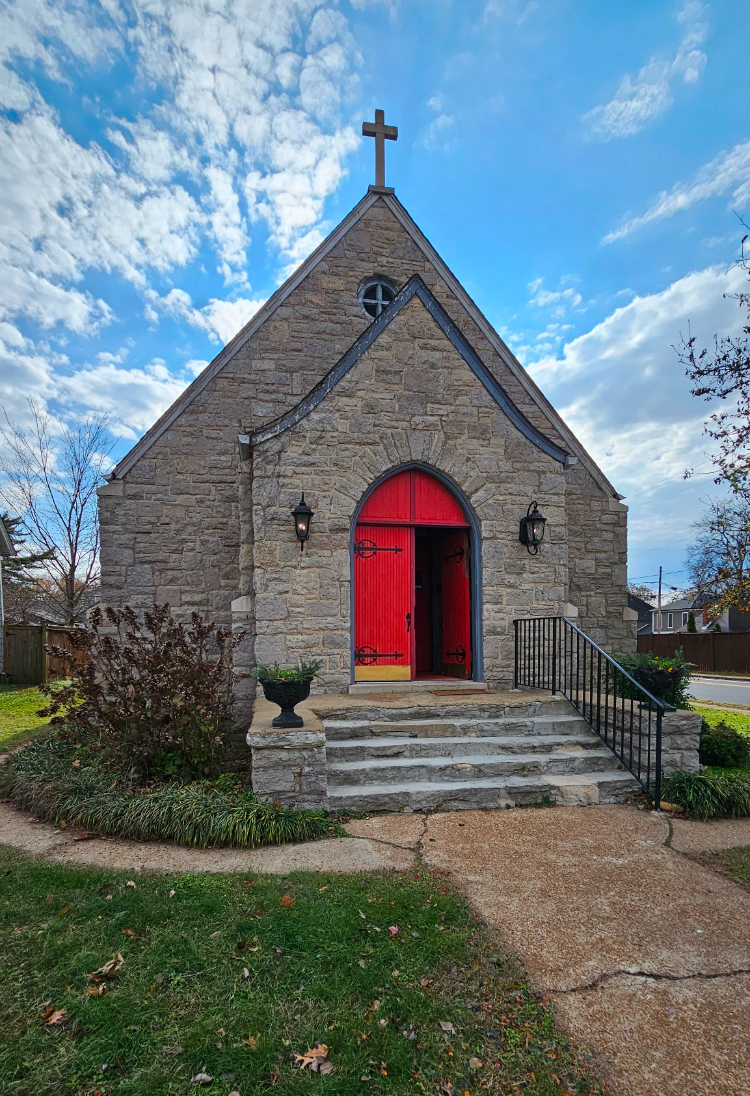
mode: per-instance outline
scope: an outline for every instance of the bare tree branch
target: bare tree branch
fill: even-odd
[[[86,594],[98,581],[99,532],[95,489],[102,483],[113,442],[109,434],[107,416],[92,418],[73,427],[65,426],[59,431],[53,429],[52,419],[30,399],[31,425],[27,429],[17,425],[5,414],[5,426],[0,427],[0,435],[10,457],[0,479],[0,499],[11,512],[20,516],[27,537],[34,550],[45,557],[41,565],[43,572],[37,583],[37,594],[40,601],[56,608],[66,624],[72,624],[81,619],[87,600]]]

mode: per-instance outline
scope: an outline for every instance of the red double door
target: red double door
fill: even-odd
[[[467,520],[460,504],[442,483],[420,470],[409,470],[392,476],[369,497],[361,513],[354,537],[355,627],[355,681],[406,680],[422,676],[471,677],[470,606],[470,545]]]

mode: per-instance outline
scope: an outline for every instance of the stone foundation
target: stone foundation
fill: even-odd
[[[295,729],[281,729],[272,727],[272,721],[279,713],[279,708],[261,696],[255,700],[252,727],[246,738],[251,751],[253,791],[262,798],[288,806],[300,808],[324,808],[327,800],[326,734],[322,723],[306,702],[298,704],[295,710],[304,718],[304,727]]]
[[[678,771],[696,774],[700,771],[699,756],[699,744],[702,722],[702,716],[698,713],[679,709],[664,715],[662,723],[662,775],[667,777]]]

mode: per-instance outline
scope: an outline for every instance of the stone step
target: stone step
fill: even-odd
[[[639,790],[639,785],[626,771],[604,771],[575,774],[548,774],[541,776],[486,777],[456,781],[408,781],[375,785],[328,785],[328,809],[332,811],[361,810],[365,811],[444,810],[490,808],[539,804],[546,799],[561,805],[585,805],[620,801]]]
[[[381,703],[349,705],[343,704],[336,707],[322,706],[318,713],[324,723],[344,721],[369,722],[427,720],[437,718],[463,721],[482,719],[486,720],[515,718],[521,720],[544,715],[570,715],[574,710],[564,698],[554,699],[540,698],[514,701],[482,699],[479,695],[469,701],[458,703],[447,701],[415,702],[404,706],[400,705]]]
[[[516,716],[510,717],[419,718],[379,721],[359,718],[343,720],[325,718],[324,723],[327,741],[349,740],[359,738],[392,737],[396,735],[412,738],[425,738],[481,736],[497,737],[505,734],[510,736],[546,734],[580,735],[588,730],[586,722],[568,707],[561,712],[520,718]]]
[[[577,752],[569,751],[521,754],[466,755],[455,761],[445,757],[397,758],[372,758],[361,761],[336,762],[328,765],[329,784],[347,786],[366,785],[370,788],[388,784],[464,782],[478,778],[519,776],[530,777],[551,774],[573,775],[612,771],[616,764],[610,751],[605,749],[587,750],[580,747]]]
[[[601,747],[601,740],[585,727],[583,734],[528,734],[524,735],[412,737],[406,736],[361,737],[341,740],[327,740],[326,747],[328,764],[362,761],[371,758],[417,758],[426,757],[459,758],[465,755],[530,754],[568,751],[572,753],[595,750]]]

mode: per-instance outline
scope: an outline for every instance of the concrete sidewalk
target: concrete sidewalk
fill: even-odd
[[[750,842],[750,820],[723,824],[675,823],[671,848],[664,846],[670,830],[665,817],[622,805],[440,815],[430,820],[423,849],[426,862],[451,872],[462,890],[525,967],[536,990],[550,999],[559,1023],[578,1043],[596,1052],[600,1074],[620,1096],[735,1096],[750,1092],[750,892],[680,853],[681,847],[693,853]]]

